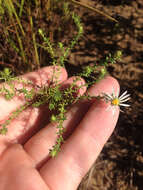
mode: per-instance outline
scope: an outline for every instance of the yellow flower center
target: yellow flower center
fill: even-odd
[[[111,104],[116,106],[120,105],[118,104],[120,103],[118,98],[116,98],[112,100]]]

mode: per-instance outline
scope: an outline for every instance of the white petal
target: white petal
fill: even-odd
[[[115,106],[113,106],[109,105],[106,109],[106,111],[111,111],[114,116],[116,110]]]
[[[125,104],[120,104],[120,106],[129,107],[131,105]]]
[[[124,111],[120,109],[120,113],[121,111],[123,114]]]
[[[122,98],[126,93],[127,95],[127,91],[126,91],[119,97]]]
[[[108,111],[112,109],[112,106],[110,104],[106,109],[106,111]]]
[[[122,103],[127,101],[132,98],[129,98],[131,97],[128,98],[124,100],[120,100],[120,103]]]
[[[113,100],[112,99],[112,97],[106,94],[104,94],[104,98],[108,100],[109,101]]]
[[[120,100],[122,100],[130,96],[130,94],[128,94],[126,95],[121,98],[120,96],[119,99]]]
[[[112,113],[114,117],[116,111],[116,107],[114,106],[112,109]]]
[[[119,89],[117,89],[117,97],[119,97]]]
[[[110,94],[106,94],[104,95],[111,99],[113,99],[113,98]]]

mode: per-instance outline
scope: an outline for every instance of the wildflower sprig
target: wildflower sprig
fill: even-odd
[[[63,135],[65,131],[63,124],[64,120],[66,120],[66,118],[65,113],[66,113],[69,106],[74,103],[78,100],[77,95],[79,89],[82,88],[82,85],[79,87],[76,86],[76,82],[81,79],[77,76],[76,79],[74,79],[72,84],[64,89],[62,89],[60,84],[54,84],[51,82],[49,86],[36,86],[36,88],[34,88],[34,83],[32,86],[32,82],[26,81],[16,77],[11,79],[11,83],[5,83],[3,85],[3,92],[1,89],[0,94],[5,96],[6,99],[6,93],[8,93],[10,98],[13,98],[10,95],[11,91],[11,87],[10,89],[11,84],[13,85],[14,94],[13,96],[21,96],[22,94],[23,98],[25,98],[26,102],[25,104],[21,106],[11,113],[7,120],[5,120],[2,124],[1,122],[0,130],[0,134],[5,135],[6,135],[7,131],[7,127],[12,121],[12,120],[17,118],[21,112],[31,106],[32,107],[37,107],[37,108],[43,105],[47,104],[49,109],[52,113],[51,118],[51,122],[57,122],[57,139],[55,144],[50,151],[50,155],[53,156],[57,155],[57,154],[60,150],[61,144],[64,142]],[[19,83],[19,80],[21,83],[21,87],[16,89],[15,84]],[[60,73],[53,73],[57,75]],[[9,82],[10,80],[10,74],[9,76]],[[31,88],[26,88],[29,87],[29,84]],[[57,77],[52,77],[55,78]]]
[[[117,106],[124,106],[128,107],[129,105],[123,103],[130,99],[130,95],[125,92],[124,92],[120,97],[118,92],[116,96],[114,91],[113,90],[112,94],[102,93],[101,95],[95,96],[90,96],[88,93],[83,95],[77,96],[78,92],[83,86],[87,86],[87,84],[83,84],[77,87],[76,84],[77,81],[80,80],[80,77],[76,77],[72,84],[64,89],[61,88],[60,84],[55,84],[54,86],[52,82],[50,86],[43,86],[27,90],[26,85],[26,81],[21,79],[18,79],[16,76],[15,81],[16,82],[23,81],[22,86],[20,89],[12,88],[16,90],[14,95],[19,96],[23,93],[25,100],[26,98],[26,103],[15,110],[4,123],[1,124],[0,130],[0,134],[5,135],[6,135],[7,131],[7,126],[11,123],[13,119],[17,118],[19,114],[30,106],[35,107],[39,107],[42,105],[48,104],[49,110],[52,112],[51,117],[51,122],[56,122],[57,134],[57,138],[54,146],[50,150],[50,154],[52,157],[56,156],[61,149],[61,145],[64,143],[64,139],[63,134],[64,136],[65,129],[63,124],[66,119],[66,113],[70,105],[80,100],[86,99],[90,100],[94,98],[98,99],[102,99],[106,101],[106,102],[110,102],[109,108],[107,109],[112,109],[114,115],[116,105]],[[4,87],[5,93],[7,92],[10,93],[8,88]],[[31,85],[30,81],[27,81],[28,86],[30,83]],[[89,72],[87,69],[87,77]],[[12,82],[13,84],[14,80],[12,77]]]

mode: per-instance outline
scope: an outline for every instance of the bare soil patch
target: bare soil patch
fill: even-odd
[[[83,189],[92,190],[143,190],[143,140],[142,136],[143,132],[143,58],[143,1],[141,0],[132,1],[124,0],[117,0],[113,1],[107,0],[100,0],[96,2],[94,1],[90,2],[97,8],[107,13],[115,18],[119,21],[119,25],[112,22],[92,12],[90,12],[84,9],[81,9],[81,13],[84,24],[85,30],[84,36],[73,55],[71,55],[73,63],[82,64],[91,63],[100,59],[109,52],[114,52],[117,50],[123,50],[123,55],[122,59],[119,63],[109,67],[109,73],[117,79],[121,86],[121,92],[127,89],[131,95],[130,108],[120,115],[119,121],[113,134],[105,146],[98,159],[91,169],[87,176],[86,175],[79,187],[79,190]],[[86,4],[90,1],[85,0]]]

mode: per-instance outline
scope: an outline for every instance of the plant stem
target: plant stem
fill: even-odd
[[[24,3],[25,0],[21,0],[20,9],[19,13],[19,17],[23,16],[22,15],[22,14]]]
[[[101,11],[86,4],[79,2],[78,2],[75,0],[69,0],[73,3],[79,5],[93,11],[111,20],[117,23],[118,23],[118,21],[112,17]]]
[[[14,6],[12,1],[10,0],[8,0],[5,2],[9,12],[10,17],[13,17],[13,13],[15,15],[17,22],[21,30],[23,36],[25,36],[25,32],[24,31],[21,23],[19,18],[17,14]]]
[[[36,61],[38,68],[40,67],[39,58],[38,52],[37,49],[37,45],[36,41],[35,32],[33,30],[33,20],[31,15],[31,11],[30,6],[28,10],[29,13],[30,23],[32,34],[33,43],[35,52]]]

